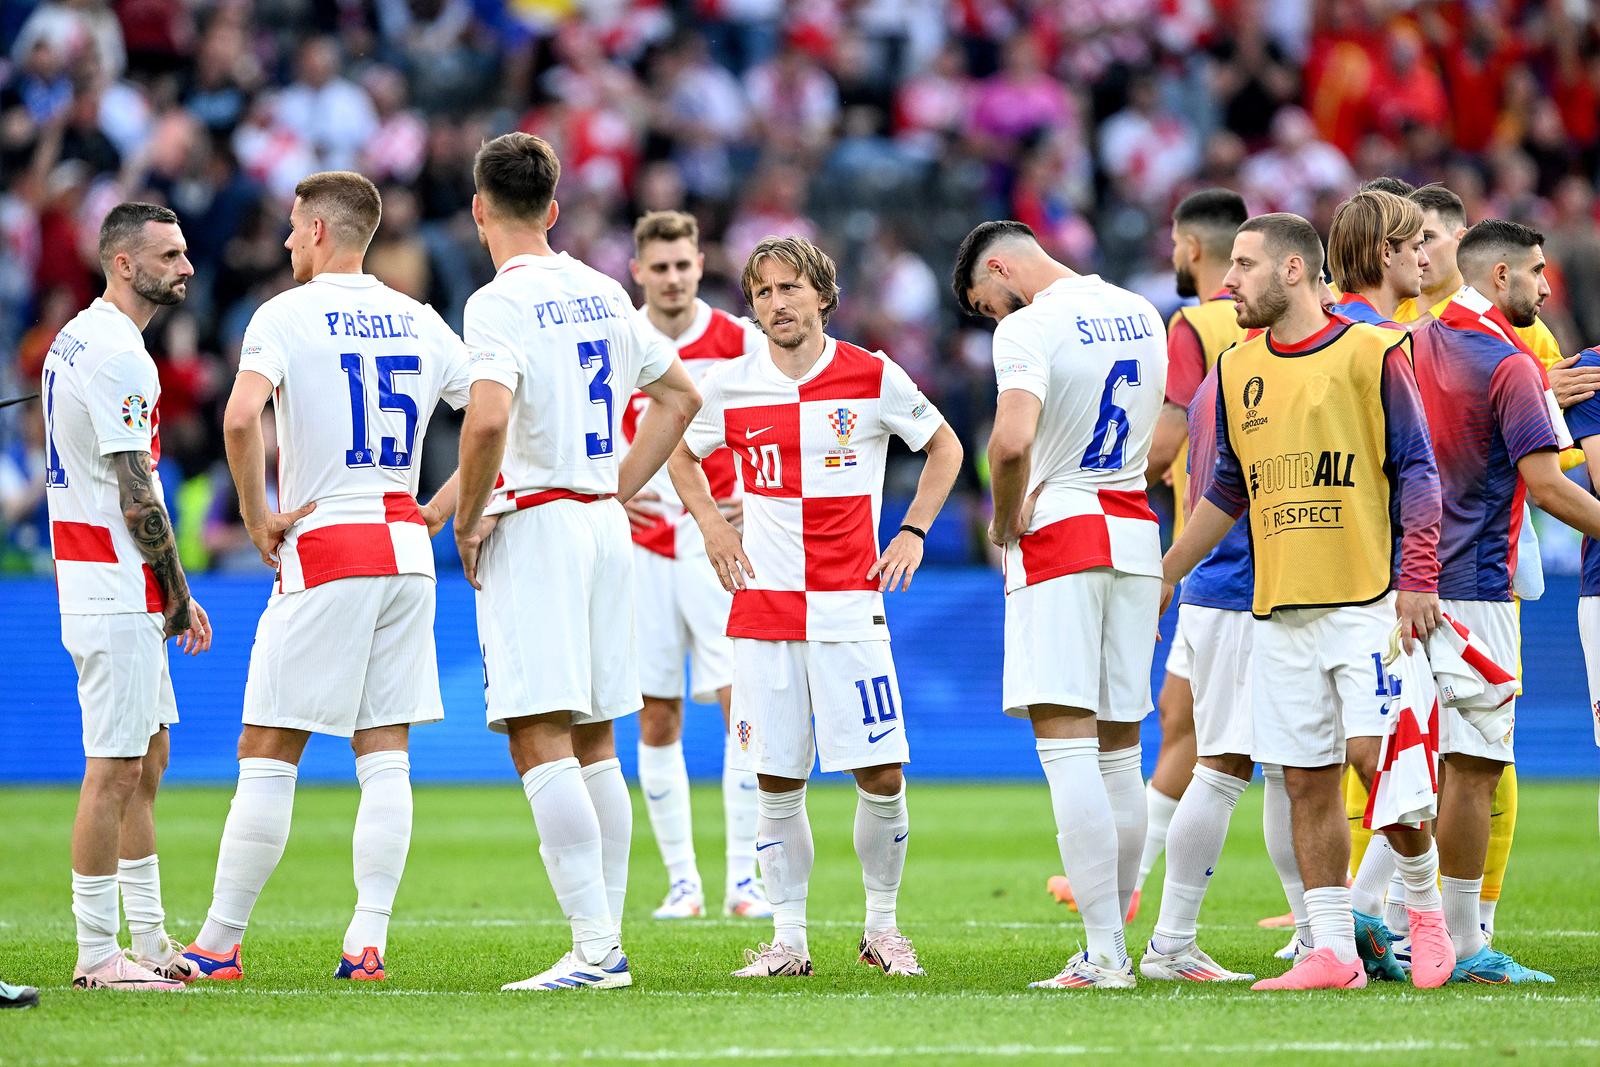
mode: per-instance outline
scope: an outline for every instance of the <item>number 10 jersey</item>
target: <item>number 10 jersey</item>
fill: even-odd
[[[518,375],[502,469],[486,513],[502,514],[557,499],[606,497],[616,493],[623,414],[634,390],[660,379],[678,355],[657,332],[643,328],[621,284],[563,253],[554,256],[520,255],[506,261],[492,280],[469,299],[465,312],[465,339],[471,349],[511,359]]]
[[[318,507],[290,530],[279,553],[278,592],[292,593],[344,577],[417,573],[433,576],[431,544],[416,502],[420,452],[430,419],[440,399],[459,409],[467,403],[472,382],[486,378],[514,388],[515,367],[494,353],[470,353],[433,309],[387,287],[371,275],[325,273],[266,302],[253,316],[244,335],[239,370],[260,373],[272,386],[279,452],[278,505],[285,512],[314,501]]]
[[[1159,524],[1147,501],[1145,476],[1147,457],[1165,392],[1168,352],[1161,318],[1147,299],[1090,275],[1062,278],[1035,295],[1032,303],[1004,317],[994,333],[993,355],[999,392],[1022,388],[1042,402],[1027,491],[1039,494],[1029,526],[1020,539],[1004,549],[1006,592],[1091,568],[1108,567],[1127,574],[1161,575]]]

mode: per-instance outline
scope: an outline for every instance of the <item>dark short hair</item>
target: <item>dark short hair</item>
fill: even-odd
[[[1415,191],[1416,187],[1401,179],[1391,176],[1378,176],[1363,183],[1357,192],[1379,191],[1402,197],[1408,197]]]
[[[1498,219],[1486,219],[1471,227],[1462,238],[1457,251],[1458,262],[1464,273],[1473,272],[1500,262],[1508,262],[1513,254],[1527,251],[1544,243],[1545,235],[1519,223]]]
[[[1003,240],[1022,238],[1037,241],[1034,231],[1026,224],[1015,220],[987,221],[977,226],[963,239],[957,254],[952,280],[952,288],[959,307],[967,315],[977,315],[968,298],[968,291],[974,283],[974,273],[978,260],[995,244]]]
[[[1433,210],[1442,220],[1455,226],[1466,226],[1466,212],[1464,204],[1459,196],[1441,184],[1433,183],[1416,189],[1408,196],[1424,211]]]
[[[474,161],[473,174],[477,191],[488,203],[494,212],[520,221],[541,223],[553,199],[561,170],[559,159],[549,143],[533,134],[512,131],[485,142],[480,148]]]
[[[1233,190],[1218,187],[1205,189],[1190,194],[1178,204],[1173,213],[1173,223],[1179,228],[1192,231],[1199,239],[1208,257],[1226,262],[1230,258],[1232,241],[1239,228],[1249,217],[1243,197]]]
[[[1323,247],[1319,235],[1310,222],[1298,215],[1286,212],[1276,212],[1253,217],[1240,226],[1239,233],[1258,232],[1262,234],[1269,255],[1279,262],[1291,255],[1299,255],[1305,263],[1308,275],[1320,277],[1324,259]]]
[[[330,171],[312,174],[301,180],[295,188],[295,197],[301,201],[304,210],[321,219],[332,229],[339,245],[362,250],[368,246],[381,220],[381,197],[375,185],[366,177],[350,171]]]
[[[98,256],[103,268],[108,268],[115,255],[142,243],[146,223],[178,224],[178,215],[168,207],[144,202],[123,202],[112,208],[101,224],[98,241]]]

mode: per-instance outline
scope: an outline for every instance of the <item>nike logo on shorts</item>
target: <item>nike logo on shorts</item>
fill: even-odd
[[[670,792],[669,790],[656,794],[646,791],[647,799],[651,801],[659,801],[666,798]]]
[[[758,852],[775,846],[781,844],[782,840],[763,843],[757,843],[755,847]]]
[[[894,732],[896,728],[891,728],[881,733],[869,733],[867,740],[871,744],[875,744]]]
[[[900,843],[906,840],[909,835],[907,832],[896,835],[894,838],[894,843]]]

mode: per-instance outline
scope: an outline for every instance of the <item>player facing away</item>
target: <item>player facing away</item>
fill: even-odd
[[[667,896],[654,913],[656,919],[690,918],[705,914],[704,890],[694,851],[688,776],[682,751],[684,663],[689,660],[690,691],[698,701],[716,700],[721,705],[725,739],[722,787],[725,813],[726,867],[723,913],[765,919],[772,913],[756,874],[757,779],[753,773],[736,768],[737,739],[729,728],[732,675],[732,642],[725,634],[731,599],[707,561],[703,537],[680,503],[666,471],[661,470],[626,505],[633,537],[635,616],[643,706],[640,713],[639,774],[647,811],[670,880]],[[644,295],[643,325],[675,348],[687,372],[698,383],[707,371],[766,343],[755,324],[710,306],[697,295],[703,269],[696,219],[684,212],[660,211],[641,216],[634,229],[635,253],[630,272]],[[737,526],[743,522],[733,455],[725,448],[706,458],[704,466],[719,508]],[[623,447],[630,443],[651,400],[643,391],[634,394],[623,417]]]
[[[498,272],[466,305],[465,333],[470,348],[512,361],[517,375],[512,387],[493,386],[490,403],[472,405],[463,424],[455,534],[466,575],[475,588],[489,727],[505,734],[536,824],[543,860],[558,902],[572,925],[572,949],[547,970],[503,989],[538,990],[621,987],[633,982],[620,940],[633,812],[615,751],[612,720],[641,708],[633,613],[632,552],[624,503],[660,468],[699,405],[698,392],[670,346],[642,326],[620,284],[549,246],[548,232],[560,212],[554,196],[561,166],[549,144],[531,135],[512,132],[485,143],[474,162],[473,218]],[[652,399],[619,470],[618,446],[624,409],[636,388]]]
[[[85,769],[72,836],[72,899],[79,947],[73,983],[79,989],[180,990],[198,974],[165,931],[154,823],[154,802],[170,753],[169,726],[179,721],[163,642],[171,636],[191,655],[210,648],[211,628],[204,612],[192,598],[177,551],[158,473],[160,381],[140,334],[160,307],[180,304],[193,271],[177,216],[164,206],[123,202],[108,212],[99,232],[99,259],[107,280],[104,295],[62,327],[48,351],[42,372],[47,456],[46,493],[64,644],[75,664],[83,726]],[[132,937],[131,959],[119,946],[119,885]]]
[[[1170,474],[1174,503],[1174,530],[1180,532],[1189,494],[1190,403],[1221,352],[1244,337],[1221,281],[1229,267],[1233,236],[1248,216],[1242,196],[1230,189],[1214,188],[1191,193],[1175,208],[1172,219],[1173,263],[1178,295],[1186,299],[1200,297],[1200,303],[1179,308],[1167,323],[1168,369],[1165,399],[1152,441],[1146,474],[1150,485]],[[1148,828],[1127,920],[1136,915],[1143,885],[1167,844],[1170,825],[1196,764],[1196,730],[1193,685],[1193,650],[1180,626],[1168,652],[1162,688],[1156,703],[1161,725],[1160,751],[1147,788]],[[1194,468],[1208,478],[1209,469]]]
[[[312,732],[350,739],[361,794],[352,843],[357,898],[334,978],[382,981],[389,920],[409,848],[412,824],[408,728],[443,718],[433,634],[436,586],[427,524],[416,500],[420,455],[432,413],[441,399],[458,409],[486,382],[511,381],[511,371],[490,357],[473,358],[436,312],[363,273],[363,257],[381,219],[380,195],[368,179],[350,172],[323,172],[306,177],[296,187],[286,245],[297,286],[258,308],[244,334],[239,369],[224,417],[225,444],[246,530],[276,579],[258,627],[247,676],[239,751],[239,781],[219,846],[213,899],[204,925],[186,954],[212,980],[242,978],[241,943],[254,905],[282,855],[290,830],[298,764]],[[279,508],[273,512],[266,492],[262,412],[271,399],[279,444]]]
[[[1551,289],[1544,275],[1543,234],[1502,220],[1486,220],[1472,227],[1462,239],[1456,256],[1466,284],[1430,325],[1415,334],[1416,374],[1438,462],[1444,505],[1439,551],[1442,609],[1481,639],[1490,657],[1500,664],[1518,663],[1519,629],[1511,581],[1525,498],[1589,537],[1600,535],[1600,502],[1562,475],[1557,453],[1569,443],[1537,359],[1519,343],[1515,328],[1529,325]],[[1495,794],[1504,769],[1514,763],[1513,734],[1490,740],[1452,708],[1441,708],[1439,750],[1444,762],[1436,827],[1447,920],[1458,960],[1453,979],[1492,984],[1553,981],[1488,945],[1480,925],[1479,906]]]
[[[1438,624],[1439,483],[1410,364],[1408,333],[1328,316],[1318,297],[1323,248],[1314,228],[1299,216],[1273,213],[1248,220],[1237,235],[1226,285],[1235,298],[1240,326],[1264,331],[1226,352],[1218,363],[1216,477],[1164,561],[1168,592],[1228,534],[1241,514],[1249,514],[1254,571],[1251,699],[1253,754],[1258,763],[1282,765],[1312,947],[1285,975],[1256,983],[1257,990],[1364,987],[1367,973],[1358,957],[1346,874],[1350,841],[1339,787],[1348,738],[1363,715],[1380,718],[1389,688],[1380,668],[1376,695],[1373,675],[1397,625],[1407,651]],[[1454,962],[1440,909],[1437,854],[1426,830],[1389,830],[1406,883],[1413,932],[1413,980],[1419,987],[1443,984]]]
[[[1008,221],[983,223],[966,236],[958,253],[952,285],[962,310],[997,321],[993,351],[999,395],[988,452],[995,503],[990,539],[1004,550],[1006,609],[1003,706],[1007,714],[1029,717],[1051,796],[1062,862],[1084,921],[1087,949],[1037,988],[1130,988],[1136,981],[1123,932],[1145,840],[1146,800],[1140,765],[1139,723],[1151,709],[1150,678],[1161,592],[1159,526],[1146,498],[1145,464],[1166,388],[1167,352],[1158,313],[1145,298],[1073,271],[1049,257],[1026,225]]]
[[[727,634],[734,639],[733,728],[739,742],[737,765],[758,775],[757,857],[774,913],[773,941],[747,953],[737,978],[812,975],[806,932],[806,895],[815,853],[805,805],[807,779],[819,757],[823,772],[852,772],[859,791],[853,837],[866,891],[865,930],[858,948],[860,959],[894,976],[922,976],[912,942],[897,929],[896,904],[910,834],[902,766],[910,759],[903,711],[881,594],[908,586],[923,556],[923,538],[954,483],[963,457],[959,441],[904,371],[886,358],[824,334],[839,295],[834,261],[802,237],[770,237],[758,244],[743,267],[741,288],[768,341],[761,348],[714,370],[704,378],[705,404],[668,462],[673,484],[702,532],[711,566],[733,598]],[[889,434],[928,456],[903,526],[880,555],[876,539]],[[730,524],[714,498],[701,463],[724,447],[734,450],[745,495],[743,532]]]

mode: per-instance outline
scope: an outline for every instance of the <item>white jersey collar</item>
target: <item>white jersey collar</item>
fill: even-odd
[[[799,386],[814,380],[830,365],[835,355],[837,346],[835,339],[825,334],[823,349],[818,359],[802,378],[792,378],[777,367],[772,355],[770,342],[759,350],[758,365],[762,373],[771,380],[784,385]]]
[[[694,301],[695,315],[688,328],[681,334],[676,337],[669,337],[650,320],[647,309],[642,306],[636,310],[642,321],[651,329],[677,348],[682,349],[700,340],[708,329],[712,319],[712,307],[697,296]]]
[[[1034,295],[1035,302],[1041,297],[1048,295],[1065,293],[1074,289],[1087,288],[1103,284],[1100,276],[1096,274],[1089,275],[1077,275],[1058,279]]]
[[[510,258],[503,263],[497,272],[497,277],[519,267],[532,267],[542,269],[562,269],[572,262],[567,252],[563,251],[548,256],[530,253],[521,254]]]
[[[354,274],[348,273],[324,272],[313,277],[307,284],[311,284],[320,282],[350,288],[368,288],[377,286],[381,284],[375,276],[365,273]]]

